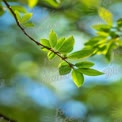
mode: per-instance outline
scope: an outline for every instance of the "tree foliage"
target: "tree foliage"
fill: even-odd
[[[114,22],[113,18],[114,18],[111,12],[102,6],[100,6],[100,4],[97,0],[93,0],[93,2],[88,1],[84,0],[81,1],[77,0],[72,3],[78,6],[77,7],[71,6],[69,7],[66,3],[64,6],[63,2],[69,3],[64,0],[44,0],[40,2],[39,0],[0,0],[0,16],[4,15],[7,10],[8,9],[13,16],[15,20],[17,25],[25,35],[26,36],[38,46],[41,50],[42,51],[46,53],[49,60],[53,60],[55,57],[59,57],[61,60],[57,67],[58,67],[59,73],[60,75],[64,75],[71,74],[72,80],[73,78],[74,83],[77,87],[81,87],[83,85],[84,81],[84,77],[85,75],[90,76],[97,76],[105,74],[101,72],[96,69],[92,68],[95,64],[94,62],[90,61],[88,61],[88,58],[97,55],[104,55],[104,56],[110,63],[112,56],[112,52],[116,49],[122,47],[121,33],[122,29],[122,18],[120,18]],[[24,6],[24,5],[28,5],[31,8],[36,7],[37,3],[42,5],[43,6],[49,7],[49,9],[53,9],[58,11],[63,10],[64,10],[64,14],[70,18],[71,17],[72,17],[74,21],[79,18],[79,13],[81,13],[81,10],[75,8],[80,8],[83,4],[88,7],[93,7],[93,10],[97,12],[99,17],[105,22],[102,24],[93,25],[93,29],[95,30],[96,34],[96,35],[92,37],[86,42],[85,43],[83,48],[79,50],[75,51],[73,50],[75,45],[75,38],[72,34],[68,37],[58,37],[58,36],[54,30],[51,30],[49,34],[48,38],[40,38],[40,42],[33,38],[33,36],[28,34],[26,31],[27,28],[33,28],[34,24],[31,20],[33,13],[28,12]],[[15,122],[14,121],[6,117],[7,116],[0,115],[1,116],[6,120],[11,122]],[[12,4],[14,1],[17,5]],[[87,12],[88,11],[83,12],[86,14]]]
[[[79,50],[75,52],[72,52],[74,47],[75,41],[74,37],[72,36],[65,38],[58,38],[57,34],[52,30],[49,35],[49,39],[41,39],[40,43],[38,42],[29,35],[26,33],[25,35],[27,36],[38,45],[41,46],[42,50],[47,52],[47,56],[49,60],[54,59],[57,55],[62,61],[64,61],[59,64],[59,73],[60,75],[64,75],[70,73],[72,70],[72,77],[74,81],[74,82],[78,87],[82,85],[84,80],[83,75],[88,75],[93,76],[100,75],[104,74],[94,69],[89,68],[94,65],[94,63],[86,61],[84,62],[80,62],[77,60],[87,58],[94,55],[99,54],[103,54],[110,62],[111,58],[112,51],[122,45],[120,37],[120,35],[116,32],[121,31],[121,25],[122,21],[121,19],[117,20],[116,25],[115,27],[113,24],[113,18],[112,13],[108,10],[102,7],[98,7],[98,13],[101,18],[105,21],[105,24],[94,25],[93,27],[96,31],[97,35],[88,40],[85,44],[83,49]],[[26,9],[22,6],[10,6],[8,2],[4,0],[3,1],[13,15],[18,25],[25,34],[25,32],[24,27],[32,27],[35,25],[30,21],[33,13],[28,13]],[[50,5],[54,7],[56,7],[60,6],[60,2],[46,0],[45,2]],[[28,2],[29,7],[33,7],[37,4],[38,0],[29,0],[24,2]],[[4,5],[1,4],[1,16],[3,13],[3,9]],[[69,61],[69,59],[71,59],[78,63],[75,63],[75,64]]]

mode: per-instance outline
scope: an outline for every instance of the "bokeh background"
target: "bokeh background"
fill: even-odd
[[[105,73],[105,75],[94,77],[89,77],[85,76],[85,80],[84,84],[81,88],[77,88],[73,82],[70,75],[62,76],[58,75],[58,69],[57,67],[61,59],[57,58],[51,61],[48,61],[46,53],[42,52],[39,47],[29,40],[21,31],[17,26],[14,19],[9,12],[6,11],[7,8],[5,6],[5,14],[0,17],[0,113],[19,122],[118,122],[122,121],[122,49],[120,48],[114,51],[111,63],[107,61],[104,56],[100,55],[94,56],[88,59],[95,62],[95,68]],[[22,3],[26,8],[29,12],[33,12],[33,16],[32,20],[36,25],[32,28],[25,28],[26,31],[38,41],[42,38],[48,38],[49,32],[53,29],[57,33],[59,37],[73,35],[76,41],[74,51],[78,50],[82,48],[84,43],[90,38],[95,35],[95,31],[91,27],[92,25],[100,23],[104,23],[98,15],[96,7],[98,4],[95,0],[64,0],[60,1],[60,0],[55,1],[55,5],[47,0],[39,0],[38,4],[34,8],[30,9],[26,4]],[[114,17],[114,21],[122,17],[122,0],[98,0],[99,4],[104,7],[111,11]],[[6,122],[6,121],[0,118],[0,122]],[[14,1],[9,4],[16,4]]]

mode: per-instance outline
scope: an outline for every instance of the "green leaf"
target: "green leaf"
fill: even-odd
[[[21,25],[24,25],[22,26],[29,27],[34,27],[34,24],[32,22],[28,22]]]
[[[55,48],[57,50],[59,50],[62,45],[63,45],[65,38],[60,38],[57,42],[57,44]]]
[[[111,28],[111,26],[110,25],[102,24],[99,24],[91,26],[96,30],[98,31],[109,32]]]
[[[82,0],[82,3],[89,7],[89,8],[94,7],[95,7],[99,6],[100,2],[99,0],[92,0],[92,3],[91,0]]]
[[[59,74],[61,75],[65,75],[69,73],[70,73],[71,69],[71,68],[68,63],[64,62],[63,62],[59,64]]]
[[[20,23],[21,21],[21,23],[25,23],[31,19],[32,15],[32,13],[25,13],[21,19]]]
[[[41,39],[40,43],[45,46],[50,47],[51,47],[49,41],[50,40],[45,39]]]
[[[17,18],[20,23],[21,20],[21,15],[20,14],[16,9],[15,12]]]
[[[77,51],[73,53],[69,54],[68,58],[73,59],[78,59],[85,58],[93,54],[94,50],[92,49],[86,49],[88,50],[84,49],[83,50]]]
[[[75,37],[71,36],[66,39],[64,41],[62,45],[59,50],[59,52],[64,53],[68,53],[72,51],[73,50],[74,42],[74,38]]]
[[[49,51],[48,54],[48,59],[50,60],[54,58],[56,56],[55,53],[54,53],[51,51]]]
[[[106,9],[102,7],[99,7],[98,11],[99,15],[107,24],[112,25],[113,21],[113,17],[111,12]]]
[[[44,4],[45,2],[46,4],[51,6],[57,8],[60,6],[60,0],[43,0]]]
[[[32,8],[37,4],[38,0],[28,0],[28,4],[30,8]]]
[[[97,36],[93,37],[88,41],[84,44],[86,45],[90,45],[91,48],[93,44],[94,45],[97,43],[101,42],[101,41],[106,39],[106,37],[104,36]]]
[[[117,23],[118,27],[122,27],[122,18],[121,18],[117,20]]]
[[[110,31],[109,36],[111,36],[111,38],[117,38],[118,36],[116,32],[114,31]]]
[[[72,72],[72,78],[77,87],[81,87],[84,81],[84,78],[83,74],[76,69],[75,68]]]
[[[111,42],[112,43],[109,43],[107,51],[105,55],[105,56],[109,62],[111,60],[112,52],[113,48],[114,50],[115,44]]]
[[[4,14],[4,10],[0,2],[0,16],[2,16]]]
[[[57,37],[56,33],[52,30],[49,35],[49,40],[51,47],[55,47],[57,43]]]
[[[80,62],[75,64],[76,67],[81,68],[88,68],[94,66],[94,63],[86,61],[82,62]]]
[[[11,6],[11,8],[15,11],[16,10],[20,12],[25,13],[27,12],[25,8],[21,6]]]
[[[81,71],[80,72],[86,75],[91,76],[96,76],[104,74],[104,73],[101,72],[94,69],[86,68],[82,68],[77,70]]]

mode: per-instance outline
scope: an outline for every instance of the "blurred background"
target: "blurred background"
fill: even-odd
[[[95,68],[105,73],[105,75],[95,77],[91,77],[85,76],[85,83],[81,88],[77,88],[73,82],[70,75],[61,76],[59,75],[57,66],[61,60],[58,57],[51,61],[48,61],[46,53],[42,52],[39,47],[29,40],[21,31],[17,26],[14,19],[5,7],[4,9],[6,12],[0,17],[0,113],[19,122],[87,122],[118,122],[122,121],[122,53],[122,49],[120,48],[113,52],[112,62],[107,61],[104,56],[100,55],[94,56],[87,60],[92,61],[95,63],[94,69]],[[73,35],[76,41],[74,51],[78,50],[83,48],[83,44],[90,38],[95,35],[95,31],[90,27],[95,24],[104,23],[98,15],[97,10],[97,6],[99,5],[106,8],[112,12],[114,17],[114,21],[122,17],[122,10],[121,8],[122,4],[122,0],[73,0],[39,0],[37,5],[31,9],[25,4],[23,0],[19,0],[21,5],[25,6],[29,12],[33,12],[33,16],[32,20],[35,25],[33,28],[25,28],[26,31],[34,38],[39,41],[41,37],[42,38],[48,38],[49,32],[53,29],[57,33],[59,37],[66,37],[70,35]],[[12,0],[14,1],[9,4],[16,4],[16,0]],[[6,121],[0,118],[0,122],[6,122]]]

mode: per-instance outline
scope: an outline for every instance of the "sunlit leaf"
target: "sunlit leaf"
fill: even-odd
[[[117,20],[117,23],[118,27],[122,27],[122,18],[121,18]]]
[[[19,22],[21,21],[21,16],[19,12],[17,11],[15,11],[16,16]]]
[[[115,45],[115,44],[111,42],[112,43],[109,43],[107,51],[105,55],[109,62],[111,60],[112,56],[112,50],[114,49]]]
[[[99,6],[100,2],[99,0],[92,0],[92,3],[91,0],[82,0],[82,1],[86,6],[91,7],[95,7]]]
[[[73,49],[74,44],[74,40],[73,36],[71,36],[69,37],[63,41],[63,43],[59,50],[59,52],[64,53],[68,53],[72,51]]]
[[[86,61],[82,61],[84,62],[79,62],[75,64],[76,67],[81,68],[88,68],[94,66],[94,63]]]
[[[41,41],[41,45],[42,43],[44,46],[51,47],[49,41],[50,40],[45,39],[41,39],[40,43]]]
[[[23,26],[28,27],[34,27],[34,24],[31,22],[26,22],[28,23],[24,23]]]
[[[78,59],[85,58],[93,54],[94,50],[92,49],[87,49],[89,50],[84,49],[83,50],[77,51],[68,55],[68,58],[73,59]]]
[[[20,6],[11,6],[11,8],[15,11],[16,10],[23,13],[26,13],[26,9],[24,7]]]
[[[111,12],[108,10],[102,7],[99,7],[98,11],[99,15],[107,24],[112,25],[113,21],[113,17]]]
[[[86,75],[91,76],[96,76],[104,74],[104,73],[101,72],[94,69],[86,68],[81,68],[77,70],[81,71],[80,72]]]
[[[58,8],[60,6],[61,0],[43,0],[44,3],[53,7]]]
[[[49,35],[49,40],[51,47],[55,47],[57,43],[57,37],[56,33],[52,30]]]
[[[21,21],[21,23],[25,23],[31,19],[32,15],[32,13],[26,13],[22,16]]]
[[[61,38],[57,40],[57,44],[55,48],[57,49],[55,50],[59,50],[62,45],[63,45],[65,38]]]
[[[30,8],[32,8],[37,4],[38,0],[28,0],[28,4]]]
[[[51,51],[49,51],[47,56],[48,56],[49,61],[50,60],[54,58],[56,56],[55,53],[54,53]]]
[[[81,87],[84,81],[84,78],[83,74],[76,69],[75,68],[72,72],[72,78],[77,87]]]
[[[109,32],[111,28],[111,26],[110,25],[102,24],[99,24],[91,26],[96,30],[98,31]]]

